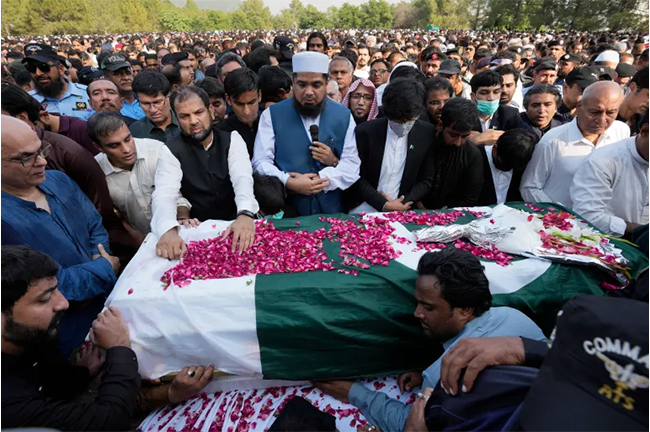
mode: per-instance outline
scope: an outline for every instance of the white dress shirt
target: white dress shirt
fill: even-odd
[[[104,172],[111,197],[116,207],[134,227],[144,234],[148,234],[152,228],[157,235],[154,224],[160,226],[161,234],[178,224],[176,216],[177,206],[191,207],[190,203],[180,195],[180,182],[182,178],[182,173],[179,161],[175,158],[165,144],[156,140],[145,138],[134,138],[136,153],[136,161],[131,170],[126,170],[114,167],[110,162],[106,154],[102,153],[95,156],[98,163]],[[163,190],[170,189],[167,196],[172,205],[161,208],[153,197],[159,189]]]
[[[402,137],[398,137],[388,125],[385,147],[377,190],[386,194],[393,200],[399,198],[399,193],[407,156],[408,146],[408,134]],[[350,213],[360,213],[364,212],[369,213],[380,211],[383,209],[376,209],[366,202],[365,202],[350,211]]]
[[[494,164],[492,152],[493,146],[486,146],[485,149],[492,176],[497,199],[497,204],[505,203],[507,198],[507,194],[510,186],[513,174],[513,170],[503,171],[497,168]]]
[[[648,223],[649,200],[648,175],[649,163],[640,156],[636,148],[636,137],[632,137],[619,142],[596,150],[581,163],[574,177],[570,191],[573,204],[573,210],[607,234],[621,236],[625,234],[626,222],[632,222],[642,224]]]
[[[329,179],[329,185],[323,190],[327,192],[338,189],[346,190],[359,179],[360,163],[356,143],[356,138],[354,132],[356,124],[351,114],[343,148],[339,163],[336,167],[325,167],[319,171],[319,177]],[[269,175],[277,177],[286,185],[289,174],[280,170],[275,163],[275,134],[271,118],[270,110],[264,110],[260,118],[258,132],[255,140],[252,164],[254,171],[264,175]],[[315,118],[301,117],[307,136],[310,137],[309,128],[313,125],[319,125],[320,115]]]
[[[493,113],[490,117],[485,120],[483,120],[480,116],[479,118],[480,124],[483,132],[491,128],[491,121],[493,117],[494,114]]]
[[[596,145],[584,138],[577,125],[577,118],[569,123],[549,130],[542,138],[536,146],[534,153],[523,174],[520,189],[523,199],[529,202],[558,202],[571,209],[572,205],[570,190],[574,175],[579,165],[593,150],[622,140],[630,136],[630,129],[624,122],[616,121],[601,135]]]

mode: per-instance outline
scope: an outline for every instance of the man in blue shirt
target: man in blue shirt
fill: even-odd
[[[22,62],[31,74],[36,88],[29,93],[49,112],[58,114],[76,117],[86,121],[93,112],[89,104],[88,96],[84,85],[73,83],[65,79],[65,68],[61,63],[55,50],[50,46],[42,44],[28,44],[25,48],[25,57]]]
[[[429,252],[422,257],[419,263],[415,294],[417,305],[414,315],[419,319],[426,335],[441,343],[446,352],[460,340],[472,337],[518,336],[536,340],[545,340],[544,335],[537,325],[522,313],[514,309],[505,307],[491,308],[492,297],[483,267],[478,259],[469,253],[455,249],[446,249],[439,252]],[[348,381],[330,381],[316,384],[320,389],[338,399],[349,402],[359,408],[369,422],[384,431],[400,431],[404,429],[411,407],[382,393],[370,390],[361,384]],[[442,356],[423,372],[411,372],[400,375],[398,382],[402,391],[411,390],[419,386],[434,388],[440,378]]]
[[[102,219],[92,203],[73,181],[60,171],[45,170],[47,163],[45,157],[50,150],[25,123],[12,117],[2,115],[1,163],[1,198],[3,231],[5,226],[13,228],[16,238],[20,238],[24,244],[50,255],[61,266],[58,276],[60,290],[72,305],[61,324],[60,346],[64,354],[68,353],[84,340],[93,320],[101,309],[106,295],[112,290],[120,264],[118,258],[108,254],[108,235],[102,224]]]
[[[124,56],[117,54],[113,54],[106,57],[102,62],[101,67],[106,77],[114,83],[119,89],[120,95],[123,100],[123,106],[120,112],[124,116],[133,118],[137,120],[144,118],[145,114],[140,105],[133,90],[132,84],[134,77],[131,65]]]

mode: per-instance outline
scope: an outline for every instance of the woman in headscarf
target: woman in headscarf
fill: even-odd
[[[375,119],[378,114],[378,104],[376,90],[372,82],[367,79],[361,78],[352,82],[342,102],[343,105],[349,108],[356,123],[358,125],[366,121]]]

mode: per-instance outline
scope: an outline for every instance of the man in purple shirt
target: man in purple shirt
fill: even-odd
[[[94,146],[86,131],[86,121],[70,116],[62,116],[50,113],[41,109],[40,116],[40,120],[35,124],[38,128],[65,136],[76,142],[89,151],[93,156],[99,153]]]

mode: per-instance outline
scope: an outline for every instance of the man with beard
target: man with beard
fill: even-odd
[[[123,106],[120,112],[125,116],[131,117],[138,120],[144,118],[145,114],[139,104],[132,87],[133,79],[133,73],[130,63],[122,56],[117,54],[113,54],[106,57],[102,62],[101,67],[105,76],[115,84],[118,88],[123,102]]]
[[[86,121],[92,113],[86,91],[86,86],[70,82],[65,77],[65,69],[57,55],[55,50],[50,46],[42,44],[28,44],[25,48],[26,57],[22,61],[26,68],[31,74],[36,88],[29,93],[49,112],[76,117]]]
[[[118,309],[112,307],[97,316],[90,333],[93,346],[85,346],[80,350],[74,367],[51,348],[58,333],[59,322],[70,305],[59,289],[59,266],[50,256],[26,246],[2,246],[2,336],[1,341],[2,363],[2,428],[32,427],[65,430],[127,430],[136,407],[140,380],[136,355],[130,348],[129,330]],[[97,396],[92,402],[77,402],[72,399],[86,389],[102,368],[104,372]],[[107,350],[103,356],[99,350]]]
[[[413,316],[419,319],[424,333],[447,352],[465,338],[511,336],[523,337],[539,341],[547,341],[543,333],[533,321],[521,312],[509,307],[492,307],[492,298],[484,267],[479,260],[468,252],[455,249],[445,249],[439,252],[429,252],[423,255],[418,264],[414,295],[417,303]],[[359,382],[335,380],[315,383],[318,388],[337,399],[351,403],[361,410],[368,422],[383,431],[401,431],[410,428],[405,428],[409,414],[414,408],[381,392],[370,390]],[[423,389],[436,387],[440,379],[440,371],[444,354],[424,370],[404,373],[397,378],[401,392],[411,391],[419,386]]]
[[[357,48],[358,54],[358,58],[354,75],[360,78],[368,79],[370,70],[369,66],[370,56],[368,47],[365,45],[361,45]]]
[[[441,65],[444,60],[447,60],[447,56],[444,54],[439,52],[437,48],[430,46],[423,50],[420,56],[420,67],[422,71],[426,76],[428,78],[434,77]]]
[[[62,352],[67,355],[84,340],[91,322],[102,308],[106,296],[112,290],[120,264],[119,259],[108,254],[108,233],[102,225],[102,218],[91,202],[71,178],[57,170],[45,170],[51,146],[42,140],[22,120],[2,115],[2,167],[1,174],[2,202],[2,222],[11,226],[21,238],[21,243],[49,254],[60,266],[58,277],[61,282],[62,291],[67,300],[74,302],[61,327],[60,347]]]
[[[326,98],[326,91],[328,76],[328,59],[325,54],[314,52],[302,52],[293,57],[293,82],[294,96],[265,110],[261,116],[254,149],[253,166],[256,172],[277,177],[284,183],[289,194],[288,199],[299,215],[328,214],[341,212],[343,207],[341,191],[349,188],[358,180],[360,163],[354,134],[355,122],[349,110],[341,105]]]
[[[576,54],[565,54],[560,58],[559,65],[558,74],[556,80],[554,84],[559,86],[563,85],[567,76],[571,71],[580,66],[582,59],[580,55]]]
[[[89,97],[89,102],[92,109],[97,112],[102,111],[114,111],[120,113],[123,106],[123,101],[120,96],[118,87],[109,79],[102,77],[90,83],[87,88],[87,93]],[[122,115],[122,116],[128,126],[137,121],[137,120],[131,117]]]
[[[347,94],[341,103],[350,109],[354,119],[357,125],[361,124],[367,121],[375,119],[379,113],[376,90],[373,84],[366,79],[360,78],[352,83]]]
[[[444,106],[453,96],[453,88],[447,79],[440,77],[429,78],[425,83],[425,88],[427,92],[426,107],[429,122],[435,126],[437,126],[440,122],[442,110]]]
[[[232,249],[235,250],[238,245],[240,253],[254,242],[255,228],[254,218],[260,207],[254,197],[252,170],[246,144],[239,133],[221,131],[212,126],[213,120],[208,94],[202,89],[194,86],[183,86],[172,92],[171,103],[182,133],[167,142],[168,147],[180,163],[184,174],[178,188],[191,205],[190,217],[203,221],[210,219],[225,220],[235,220],[224,233],[224,237],[233,234]]]

